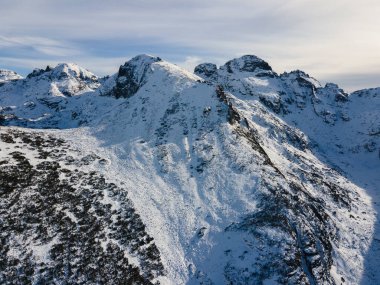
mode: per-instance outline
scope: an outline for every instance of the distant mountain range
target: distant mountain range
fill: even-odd
[[[101,78],[74,64],[64,64],[35,70],[25,78],[12,71],[0,69],[0,284],[380,284],[380,226],[378,217],[380,196],[380,88],[360,90],[349,94],[331,82],[323,86],[315,79],[300,70],[277,74],[266,61],[252,55],[241,56],[219,67],[211,63],[199,64],[192,73],[154,56],[138,55],[121,66],[116,74]]]

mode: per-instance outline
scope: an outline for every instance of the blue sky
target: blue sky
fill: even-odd
[[[14,70],[24,75],[28,73],[34,68],[64,62],[74,62],[100,75],[114,74],[120,65],[135,55],[143,53],[153,54],[191,70],[199,62],[213,62],[220,65],[232,58],[247,54],[254,54],[268,61],[277,73],[299,69],[303,70],[323,82],[333,81],[350,91],[362,88],[380,86],[380,0],[364,0],[360,1],[344,0],[329,1],[325,0],[269,0],[265,1],[251,0],[201,0],[186,1],[176,0],[153,1],[141,0],[136,1],[120,0],[99,1],[71,0],[60,1],[44,0],[0,0],[0,67]]]

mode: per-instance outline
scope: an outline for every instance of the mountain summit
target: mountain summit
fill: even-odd
[[[256,56],[252,55],[247,55],[228,61],[225,65],[220,68],[222,69],[226,69],[229,73],[238,72],[254,72],[258,70],[268,71],[272,71],[272,69],[267,62]]]
[[[193,74],[158,57],[139,55],[124,63],[111,77],[98,78],[90,72],[73,64],[61,64],[56,67],[36,70],[24,79],[6,80],[0,87],[0,186],[1,203],[0,218],[0,283],[19,284],[303,284],[376,284],[379,280],[379,225],[377,217],[379,198],[379,129],[380,89],[362,90],[349,94],[334,84],[323,85],[301,70],[278,74],[263,60],[251,54],[231,60],[219,68],[213,63],[198,64]]]
[[[2,84],[9,81],[15,80],[22,79],[22,76],[13,71],[4,69],[0,69],[0,84]]]

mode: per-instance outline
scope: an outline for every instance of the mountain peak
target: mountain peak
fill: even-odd
[[[117,98],[122,97],[129,97],[136,93],[139,88],[144,82],[146,74],[150,68],[151,64],[162,61],[161,58],[145,54],[141,54],[134,57],[128,61],[123,65],[121,65],[118,72],[116,76],[116,84],[114,90],[115,95]]]
[[[259,70],[264,71],[272,71],[271,67],[267,62],[260,58],[254,55],[245,55],[241,57],[233,59],[229,61],[223,66],[222,65],[221,69],[226,69],[228,73],[243,72],[255,72]]]
[[[139,54],[128,61],[129,63],[144,64],[150,64],[155,62],[159,62],[163,60],[159,57],[147,54]]]
[[[230,77],[230,75],[234,76],[243,77],[249,77],[253,76],[258,77],[272,77],[276,76],[276,74],[268,63],[262,59],[254,55],[245,55],[238,58],[233,59],[228,61],[222,66],[218,69],[216,65],[212,63],[203,63],[196,66],[194,70],[195,74],[206,80],[217,81],[219,76],[225,76]]]
[[[17,79],[22,79],[22,76],[13,71],[5,69],[0,69],[0,83],[4,83],[8,81],[19,80]]]
[[[281,78],[286,80],[294,80],[296,81],[303,86],[305,86],[305,85],[310,87],[313,86],[316,88],[322,87],[322,86],[318,80],[312,77],[308,74],[305,72],[301,70],[294,70],[290,72],[285,72],[280,75]]]
[[[158,57],[145,54],[141,54],[132,58],[124,64],[120,66],[118,72],[111,77],[103,84],[103,88],[100,90],[101,94],[118,98],[128,98],[136,94],[141,87],[149,81],[152,82],[160,82],[167,79],[181,88],[188,83],[199,81],[202,79],[201,78],[174,64],[165,61]]]
[[[123,65],[120,66],[118,74],[118,77],[126,77],[133,78],[133,80],[137,82],[135,83],[140,83],[145,75],[150,65],[157,62],[161,62],[162,60],[161,58],[145,54],[141,54],[134,57],[128,61]]]
[[[70,77],[79,78],[83,80],[96,80],[97,78],[98,77],[91,72],[86,69],[81,67],[78,65],[74,63],[59,63],[57,66],[51,69],[49,66],[46,69],[46,71],[51,71],[51,74],[54,78],[59,77],[57,78],[64,77]]]
[[[197,65],[194,70],[194,73],[199,76],[205,79],[210,80],[208,79],[214,80],[216,79],[218,75],[217,76],[218,69],[216,65],[212,63],[203,63],[198,65]]]
[[[34,95],[39,94],[38,97],[44,97],[52,95],[56,97],[64,97],[77,95],[97,89],[100,85],[98,77],[88,70],[73,63],[59,63],[54,67],[48,66],[44,69],[36,68],[29,74],[28,74],[25,82],[27,86],[33,86],[34,91],[32,92]],[[44,91],[45,88],[49,88],[49,92]],[[28,88],[24,89],[28,91]]]
[[[41,69],[37,68],[33,70],[33,72],[28,75],[27,78],[37,77],[42,76],[46,76],[52,80],[61,80],[70,78],[74,78],[89,81],[96,81],[98,77],[86,69],[81,67],[74,63],[60,63],[53,67],[48,65],[45,69]]]

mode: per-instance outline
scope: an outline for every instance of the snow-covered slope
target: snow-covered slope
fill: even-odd
[[[1,181],[10,180],[7,165],[20,166],[23,172],[44,171],[40,164],[57,161],[55,186],[63,196],[74,186],[67,185],[67,170],[80,169],[83,178],[72,177],[72,183],[83,183],[74,193],[74,198],[52,201],[58,216],[66,215],[73,225],[85,224],[95,217],[100,224],[98,228],[91,228],[94,238],[88,245],[58,259],[55,253],[58,246],[70,248],[62,237],[71,233],[49,221],[42,222],[49,232],[48,240],[37,234],[30,236],[32,223],[41,225],[42,221],[22,220],[26,227],[4,226],[6,249],[1,252],[2,257],[18,259],[14,252],[24,252],[29,257],[18,263],[5,263],[0,269],[0,278],[7,280],[15,278],[12,272],[23,270],[26,280],[50,280],[95,283],[159,282],[163,284],[348,284],[375,284],[379,277],[375,267],[380,264],[376,255],[379,230],[376,220],[376,209],[379,163],[378,149],[379,141],[379,90],[362,90],[349,95],[332,83],[322,87],[319,82],[301,71],[277,75],[265,61],[254,56],[245,56],[230,61],[220,68],[212,64],[199,65],[192,74],[157,57],[140,55],[123,64],[115,75],[102,79],[74,65],[59,65],[53,69],[35,71],[25,79],[6,83],[0,89],[2,135],[1,152]],[[104,258],[111,264],[116,261],[108,256],[113,250],[124,257],[133,266],[97,273],[87,280],[80,269],[88,264],[87,254],[93,259]],[[44,191],[47,181],[29,181],[28,196],[51,200],[49,192]],[[1,192],[4,205],[13,204],[21,189],[12,184]],[[2,219],[7,221],[29,213],[28,204],[20,200],[17,213],[1,212]],[[46,143],[49,155],[37,154],[43,149],[28,146],[37,136],[53,142],[51,146]],[[117,211],[109,217],[102,212],[100,204],[115,207],[125,212],[136,211],[136,216],[128,217]],[[54,274],[56,268],[72,268],[69,275]],[[134,223],[137,227],[119,228],[115,221]],[[86,215],[74,209],[94,205]],[[112,186],[99,186],[97,179],[103,179]],[[46,210],[37,207],[36,214],[44,216]],[[158,252],[147,251],[143,241]],[[85,238],[80,231],[75,237],[80,241]],[[114,193],[128,193],[128,198]],[[35,131],[26,128],[52,129]]]
[[[103,176],[90,169],[95,166],[101,166],[107,162],[93,152],[84,153],[72,148],[62,139],[56,139],[50,134],[12,129],[1,129],[0,134],[1,161],[0,166],[1,194],[1,225],[1,248],[0,279],[2,284],[111,284],[125,284],[125,279],[131,284],[151,284],[150,281],[163,273],[163,268],[157,248],[152,239],[145,231],[145,227],[127,196],[127,191],[105,180]]]
[[[1,88],[1,95],[0,102],[2,113],[6,115],[6,120],[10,122],[15,121],[14,124],[41,127],[54,126],[62,128],[77,124],[75,120],[76,114],[76,99],[70,98],[82,96],[86,98],[92,94],[100,85],[99,80],[94,74],[74,64],[59,64],[54,68],[48,67],[45,69],[36,69],[24,79],[4,84]],[[81,97],[80,101],[84,101]],[[44,122],[49,120],[49,123]]]
[[[22,79],[22,76],[13,71],[4,69],[0,69],[0,85],[5,83],[9,81],[15,80]]]
[[[210,64],[202,64],[195,68],[195,73],[212,83],[220,86],[230,93],[232,97],[242,100],[254,110],[263,105],[277,118],[281,119],[290,127],[296,128],[307,136],[316,154],[336,167],[345,168],[349,173],[354,175],[358,170],[349,170],[343,165],[360,164],[360,169],[365,169],[362,179],[366,180],[370,172],[378,171],[380,118],[380,88],[356,91],[351,94],[347,94],[335,84],[329,83],[324,86],[304,72],[298,70],[278,75],[272,71],[268,65],[261,62],[259,66],[248,71],[243,69],[229,69],[227,64],[218,69],[214,68],[211,75],[206,76],[201,72]],[[248,61],[250,66],[254,66],[256,62],[260,62],[256,57],[245,56],[229,62],[238,62],[232,65],[242,65],[241,61]],[[260,65],[267,66],[265,75],[260,68]]]

